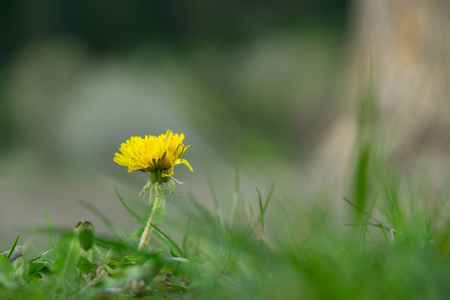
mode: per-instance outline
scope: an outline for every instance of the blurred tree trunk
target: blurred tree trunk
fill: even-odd
[[[348,84],[344,86],[344,105],[335,125],[326,138],[318,159],[339,160],[341,164],[335,168],[341,174],[352,160],[353,142],[358,131],[355,110],[358,95],[357,90],[364,84],[370,83],[374,91],[377,110],[377,122],[387,154],[401,165],[409,169],[425,161],[428,167],[449,170],[450,132],[450,41],[450,2],[435,0],[420,1],[414,0],[369,0],[363,1],[354,1],[348,57],[349,63]]]

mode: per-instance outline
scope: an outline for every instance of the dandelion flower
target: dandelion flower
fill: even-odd
[[[166,133],[158,136],[152,136],[148,135],[143,138],[142,137],[134,136],[122,143],[119,149],[120,153],[115,153],[114,162],[122,166],[128,167],[128,172],[139,170],[145,172],[149,172],[149,179],[142,189],[141,194],[145,195],[148,190],[153,191],[149,193],[149,201],[152,206],[152,210],[139,242],[138,250],[144,250],[148,242],[155,221],[160,209],[164,210],[164,202],[167,195],[175,192],[175,180],[171,177],[174,173],[174,166],[181,164],[185,164],[192,172],[193,170],[188,161],[182,158],[185,152],[191,145],[183,145],[184,134],[175,134],[169,129]],[[155,197],[153,204],[152,202],[152,193]]]
[[[170,129],[164,134],[157,136],[146,135],[144,138],[136,136],[132,137],[122,144],[119,150],[122,153],[115,153],[114,162],[122,166],[128,167],[128,173],[136,170],[147,171],[153,174],[154,178],[167,179],[173,175],[175,166],[181,164],[185,164],[192,172],[193,170],[188,161],[181,157],[190,145],[183,145],[184,134],[174,134]]]

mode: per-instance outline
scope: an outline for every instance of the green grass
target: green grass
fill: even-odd
[[[376,199],[379,213],[371,212],[396,230],[394,243],[385,235],[382,227],[371,226],[368,218],[363,218],[360,225],[348,226],[335,220],[332,203],[324,199],[323,208],[312,211],[298,211],[279,198],[272,187],[264,192],[257,191],[253,199],[243,198],[237,186],[232,200],[235,213],[225,214],[220,207],[221,201],[214,195],[213,209],[208,208],[192,194],[182,205],[186,215],[175,230],[177,238],[169,236],[164,230],[164,225],[155,229],[152,239],[153,249],[149,252],[136,252],[140,231],[123,234],[115,228],[116,235],[111,237],[97,236],[94,248],[87,251],[81,249],[75,229],[60,235],[54,248],[40,250],[31,245],[34,255],[26,255],[10,263],[7,257],[0,257],[0,299],[127,299],[135,297],[150,299],[174,298],[217,299],[428,299],[444,299],[450,291],[448,280],[450,276],[450,219],[442,213],[446,206],[445,202],[427,203],[416,190],[403,191],[391,177]],[[135,217],[141,231],[145,216],[133,210],[117,192],[125,211]],[[347,204],[348,224],[357,219],[352,216],[355,208]],[[105,223],[112,225],[113,221],[102,215]],[[49,226],[49,240],[55,239]],[[224,219],[224,215],[232,215],[227,223]],[[240,207],[246,207],[246,213],[240,211]]]
[[[11,241],[11,249],[0,256],[0,299],[130,299],[134,298],[155,299],[175,298],[190,299],[446,299],[450,293],[450,218],[447,192],[437,193],[431,199],[426,187],[401,175],[392,163],[378,151],[374,124],[373,109],[368,106],[362,103],[361,115],[368,115],[361,120],[355,156],[355,167],[348,198],[353,205],[348,204],[338,195],[329,198],[317,197],[310,209],[301,209],[297,203],[309,201],[281,195],[282,181],[265,189],[258,189],[248,196],[242,193],[237,171],[231,198],[221,198],[216,194],[214,185],[208,181],[213,199],[199,199],[192,193],[175,202],[183,213],[181,218],[156,226],[151,239],[152,250],[143,252],[136,251],[149,211],[139,211],[116,190],[117,197],[124,207],[124,211],[136,219],[136,231],[126,232],[98,209],[87,203],[81,203],[97,215],[113,231],[110,236],[95,235],[95,246],[87,251],[81,248],[76,229],[60,232],[51,226],[51,218],[46,211],[50,249],[37,249],[31,242],[25,255],[10,262],[19,240]],[[394,240],[389,234],[389,227],[395,229]],[[345,214],[339,213],[339,207],[345,207]]]

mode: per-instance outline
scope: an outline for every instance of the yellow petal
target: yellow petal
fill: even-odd
[[[175,160],[174,165],[184,164],[189,168],[191,172],[193,172],[193,168],[190,165],[188,161],[182,158],[180,159]]]

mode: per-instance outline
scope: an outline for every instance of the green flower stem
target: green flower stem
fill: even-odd
[[[144,250],[147,244],[151,234],[153,227],[152,225],[155,221],[156,216],[158,212],[162,198],[162,197],[157,186],[155,189],[155,199],[151,213],[141,238],[139,245],[138,250]],[[150,198],[151,200],[151,195],[154,193],[150,193]]]

